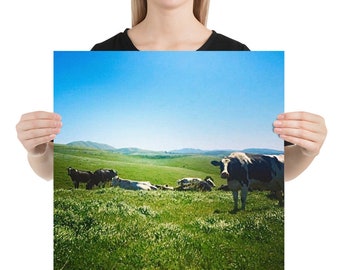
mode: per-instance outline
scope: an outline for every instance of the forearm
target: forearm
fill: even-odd
[[[290,146],[285,146],[285,169],[284,173],[285,181],[289,181],[292,180],[302,173],[311,163],[314,160],[315,156],[310,156],[305,154],[299,146],[295,145],[288,145]]]
[[[53,146],[53,142],[48,142],[45,151],[42,153],[36,154],[28,153],[28,161],[33,170],[37,175],[46,180],[51,180],[53,177],[53,154],[54,150]]]

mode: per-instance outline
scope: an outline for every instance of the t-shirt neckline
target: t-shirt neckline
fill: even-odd
[[[202,46],[195,51],[197,51],[206,50],[206,47],[208,47],[210,43],[211,43],[214,38],[216,34],[216,33],[213,29],[211,34],[204,44],[202,44]],[[125,37],[126,41],[129,45],[132,48],[137,51],[140,51],[134,44],[128,35],[128,33],[129,27],[128,29],[127,27],[123,33]]]

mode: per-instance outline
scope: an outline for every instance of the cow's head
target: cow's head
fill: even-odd
[[[118,174],[116,170],[109,169],[111,170],[108,170],[110,177],[113,178],[117,176],[118,176]]]
[[[212,178],[210,177],[206,177],[204,181],[208,183],[211,187],[216,187],[216,186]]]
[[[115,187],[119,186],[121,179],[120,180],[119,176],[115,176],[112,178],[112,182],[111,183],[113,187]]]
[[[220,168],[221,178],[226,179],[229,177],[228,166],[231,160],[227,157],[225,157],[220,161],[211,161],[211,164]]]
[[[68,170],[68,175],[72,176],[70,175],[76,171],[77,170],[71,167],[68,167],[67,172]]]

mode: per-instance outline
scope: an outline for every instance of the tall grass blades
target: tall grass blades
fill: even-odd
[[[184,156],[164,158],[133,157],[95,150],[82,151],[57,146],[55,158],[54,223],[54,269],[64,270],[149,269],[254,269],[277,270],[284,269],[284,209],[278,206],[276,201],[268,199],[266,192],[249,192],[247,210],[232,214],[228,211],[233,208],[232,194],[228,192],[214,190],[210,192],[151,191],[133,191],[110,187],[87,190],[82,186],[78,189],[74,189],[66,169],[69,165],[81,169],[92,170],[104,167],[117,169],[119,176],[123,174],[133,179],[132,174],[139,180],[159,179],[155,184],[176,184],[177,179],[187,176],[204,177],[211,174],[218,186],[224,182],[219,177],[213,166],[204,164],[210,160],[210,157]],[[150,170],[141,171],[137,164],[141,164]],[[198,158],[202,162],[197,165]],[[167,178],[162,181],[164,174]]]

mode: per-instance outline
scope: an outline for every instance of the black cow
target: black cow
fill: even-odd
[[[72,168],[71,166],[67,169],[69,177],[70,176],[75,188],[79,188],[79,183],[86,183],[86,189],[91,189],[91,187],[89,185],[89,184],[92,180],[94,176],[94,174],[90,171],[84,171]]]
[[[283,206],[284,175],[284,159],[283,155],[276,156],[247,154],[242,152],[235,152],[219,161],[212,161],[211,164],[220,167],[221,177],[227,180],[229,190],[231,190],[233,194],[234,206],[234,211],[238,211],[238,191],[241,190],[241,204],[242,202],[241,210],[245,209],[247,194],[249,189],[256,190],[269,190],[276,193],[279,200],[279,204]]]
[[[95,185],[103,187],[105,187],[106,182],[111,182],[114,177],[118,175],[117,171],[110,169],[99,169],[94,172],[94,176],[90,182],[89,183],[89,189],[90,189]]]

